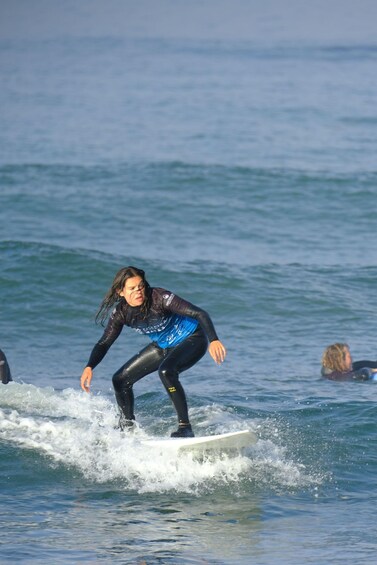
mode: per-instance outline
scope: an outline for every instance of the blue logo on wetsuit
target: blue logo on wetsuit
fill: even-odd
[[[137,332],[147,335],[154,342],[163,349],[177,345],[194,332],[198,326],[198,322],[192,318],[181,316],[176,314],[174,315],[165,317],[156,324],[149,324],[144,327],[140,325],[138,328],[134,328]]]

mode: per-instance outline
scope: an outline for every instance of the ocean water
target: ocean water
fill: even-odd
[[[311,7],[308,19],[295,11],[296,2],[267,2],[264,8],[239,0],[236,15],[229,2],[184,3],[161,0],[161,14],[150,1],[76,4],[69,1],[53,4],[2,1],[0,33],[0,346],[7,355],[14,381],[0,389],[0,563],[187,565],[374,563],[375,557],[375,508],[377,501],[377,383],[334,383],[320,379],[321,351],[333,341],[348,341],[355,359],[376,357],[376,317],[377,107],[376,48],[371,2],[360,2],[371,9],[354,11],[350,2],[317,3],[326,14]],[[95,372],[90,396],[80,390],[79,376],[102,329],[94,324],[94,315],[117,269],[130,263],[145,269],[150,284],[167,288],[209,311],[229,355],[219,368],[207,356],[180,377],[188,396],[191,420],[198,436],[249,428],[259,436],[256,445],[236,455],[218,454],[202,459],[141,448],[140,438],[169,435],[175,427],[175,414],[156,374],[147,377],[135,386],[138,431],[124,438],[113,427],[118,418],[110,375],[146,342],[126,328]]]

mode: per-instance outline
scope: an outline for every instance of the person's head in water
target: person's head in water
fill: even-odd
[[[324,352],[322,356],[322,367],[328,371],[339,372],[343,372],[352,371],[352,359],[350,351],[348,344],[344,343],[336,343],[327,347]]]
[[[96,316],[96,321],[104,323],[110,310],[117,302],[123,298],[130,307],[141,307],[142,312],[147,313],[150,294],[150,287],[145,277],[145,272],[141,269],[132,266],[128,266],[121,269],[117,272],[110,288],[101,304],[100,308]]]

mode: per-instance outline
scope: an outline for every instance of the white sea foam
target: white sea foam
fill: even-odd
[[[303,467],[285,459],[284,450],[270,441],[259,441],[256,446],[244,453],[231,456],[220,454],[198,459],[193,454],[167,450],[143,445],[140,440],[153,437],[153,432],[149,427],[139,428],[131,435],[123,434],[113,427],[117,418],[115,404],[102,396],[87,395],[72,389],[57,391],[51,388],[40,388],[30,385],[12,383],[0,389],[0,437],[3,442],[10,442],[23,448],[35,450],[46,456],[49,464],[59,464],[79,470],[87,480],[95,482],[117,481],[124,484],[124,488],[145,492],[156,492],[173,491],[195,493],[229,484],[235,489],[241,489],[244,482],[265,483],[267,476],[270,482],[290,486],[299,485],[309,480]],[[230,421],[235,421],[229,411],[224,411],[221,419],[221,408],[212,406],[202,409],[202,428],[217,425],[216,431],[231,431]],[[252,422],[243,422],[243,428],[253,426]]]

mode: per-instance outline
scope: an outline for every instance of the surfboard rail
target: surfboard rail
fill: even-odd
[[[210,450],[239,450],[243,448],[248,447],[256,443],[257,439],[255,433],[250,430],[240,430],[242,431],[229,432],[221,434],[202,436],[198,436],[191,438],[155,438],[142,440],[142,444],[147,446],[166,449],[185,450],[199,450],[203,451]]]

